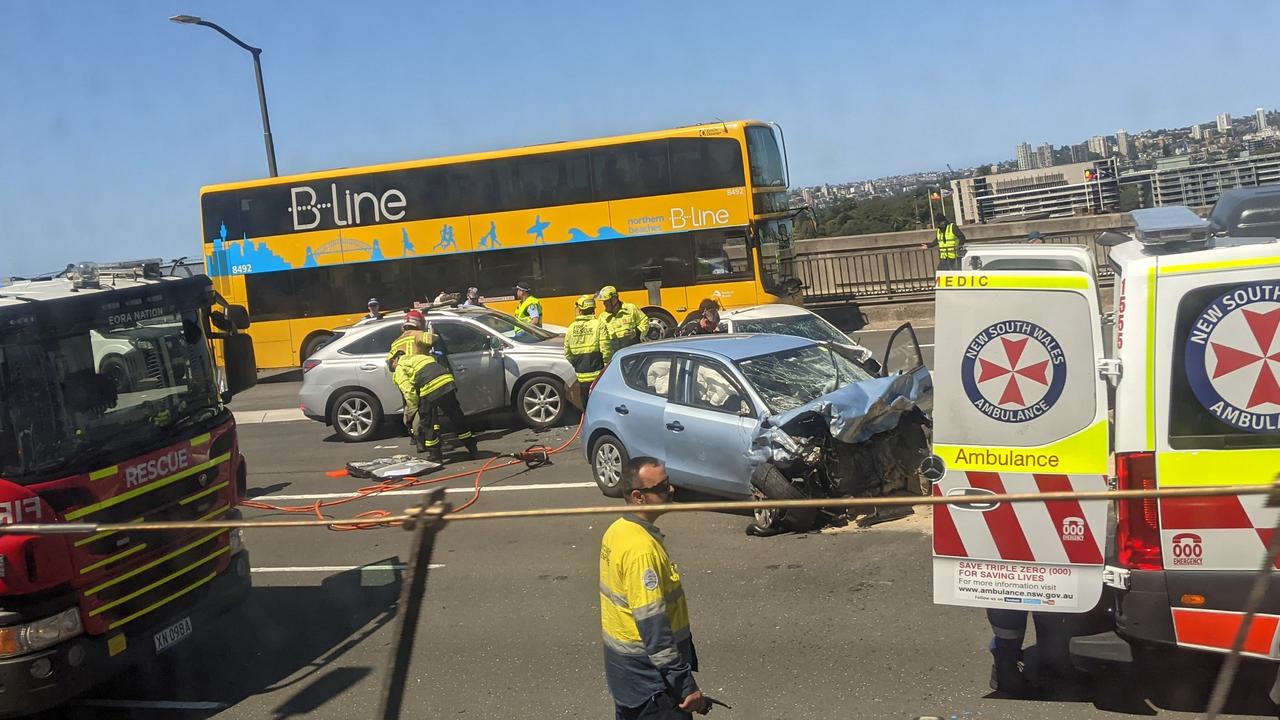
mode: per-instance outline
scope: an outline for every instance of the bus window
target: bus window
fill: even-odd
[[[739,234],[735,235],[716,230],[693,233],[696,266],[695,271],[697,281],[724,281],[739,278],[747,278],[751,276],[750,265],[745,236]]]
[[[785,167],[777,140],[771,127],[752,126],[745,129],[746,133],[752,182],[755,187],[786,187]]]
[[[591,202],[591,191],[588,153],[584,151],[553,153],[515,158],[512,162],[513,172],[509,180],[510,186],[504,189],[503,204],[505,209],[509,210]]]
[[[665,140],[607,146],[592,151],[591,155],[594,178],[596,200],[610,200],[668,194],[671,186],[667,155],[667,144]]]
[[[477,275],[481,281],[479,287],[482,294],[496,297],[511,295],[517,282],[524,281],[528,282],[533,286],[535,294],[542,291],[541,286],[542,275],[539,248],[514,248],[496,252],[479,253],[476,259]]]
[[[543,277],[535,292],[547,296],[580,294],[584,288],[594,291],[604,285],[619,284],[612,271],[615,262],[614,249],[619,243],[617,242],[573,243],[542,246],[541,251],[541,265]]]
[[[676,193],[735,187],[740,187],[745,184],[742,163],[741,147],[738,141],[728,138],[671,138],[669,142],[672,192]]]

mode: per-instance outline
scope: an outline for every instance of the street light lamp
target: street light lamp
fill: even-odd
[[[261,49],[248,45],[223,28],[216,24],[196,16],[186,15],[176,15],[169,18],[173,23],[204,26],[213,29],[243,49],[251,53],[253,58],[265,143],[270,176],[275,178],[278,174],[277,170],[274,147],[270,126],[260,61]]]

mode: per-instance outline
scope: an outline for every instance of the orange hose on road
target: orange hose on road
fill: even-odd
[[[241,501],[241,506],[255,509],[292,514],[312,513],[317,519],[326,519],[323,510],[374,497],[386,492],[436,484],[472,476],[476,477],[473,495],[464,503],[451,511],[455,513],[464,511],[478,501],[481,491],[481,478],[485,472],[526,463],[525,459],[506,454],[491,457],[479,469],[430,478],[408,477],[388,480],[372,485],[358,488],[351,497],[302,505],[284,506],[248,499]],[[543,452],[547,457],[564,451],[580,436],[585,420],[584,414],[573,434],[559,446],[550,449],[540,445],[532,445],[519,454],[529,456]],[[399,524],[394,523],[364,524],[360,523],[334,524],[330,529],[337,531],[347,531],[379,528]],[[372,510],[360,513],[355,517],[374,519],[392,516],[392,512],[385,510]],[[507,458],[506,462],[494,464],[502,458]]]

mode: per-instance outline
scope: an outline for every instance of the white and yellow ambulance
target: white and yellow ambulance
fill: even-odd
[[[1004,492],[1158,488],[1271,484],[1280,468],[1280,246],[1276,239],[1214,238],[1206,222],[1185,207],[1134,210],[1134,237],[1104,232],[1110,256],[1102,259],[1083,247],[1059,245],[970,245],[959,271],[937,273],[934,454],[922,469],[933,479],[933,495],[973,497],[970,503],[934,509],[934,600],[941,604],[1065,613],[1098,613],[1110,617],[1106,632],[1073,638],[1070,649],[1077,664],[1133,662],[1135,647],[1179,647],[1221,652],[1229,650],[1242,620],[1245,597],[1262,560],[1278,512],[1261,495],[1109,502],[992,503],[982,496]],[[1249,657],[1280,659],[1280,579],[1277,575],[1243,645]],[[1103,315],[1098,275],[1114,275],[1114,313]]]

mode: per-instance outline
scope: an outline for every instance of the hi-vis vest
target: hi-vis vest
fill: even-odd
[[[393,356],[398,352],[402,352],[405,356],[422,355],[430,354],[433,342],[432,334],[428,331],[407,329],[392,342],[389,353],[389,357]]]
[[[541,321],[541,306],[539,298],[529,295],[519,304],[515,313],[515,317],[522,322],[529,324],[533,324],[532,317],[529,312],[530,308],[536,306],[539,311],[539,321]]]
[[[958,241],[955,229],[955,224],[951,222],[945,222],[944,225],[936,229],[936,240],[939,251],[939,255],[940,259],[957,259],[957,253]]]
[[[1264,507],[1264,495],[1127,501],[1109,521],[1107,501],[1008,504],[982,501],[990,493],[1106,489],[1111,461],[1122,489],[1271,484],[1280,464],[1280,242],[1241,244],[1182,252],[1129,241],[1110,248],[1110,265],[1115,268],[1114,325],[1104,328],[1092,254],[1080,246],[983,245],[969,251],[966,263],[978,269],[937,273],[935,362],[934,455],[924,469],[934,479],[933,495],[966,495],[972,503],[934,509],[934,600],[942,604],[1080,613],[1093,609],[1108,586],[1120,613],[1135,573],[1156,573],[1167,599],[1168,642],[1199,650],[1229,650],[1243,613],[1243,594],[1229,591],[1257,570],[1279,510]],[[1244,651],[1259,657],[1280,658],[1280,603],[1263,606]],[[1214,599],[1205,608],[1178,603],[1178,598],[1196,595]]]
[[[592,383],[600,375],[612,354],[604,323],[594,316],[578,316],[567,329],[564,342],[564,352],[566,358],[574,368],[579,383]]]

